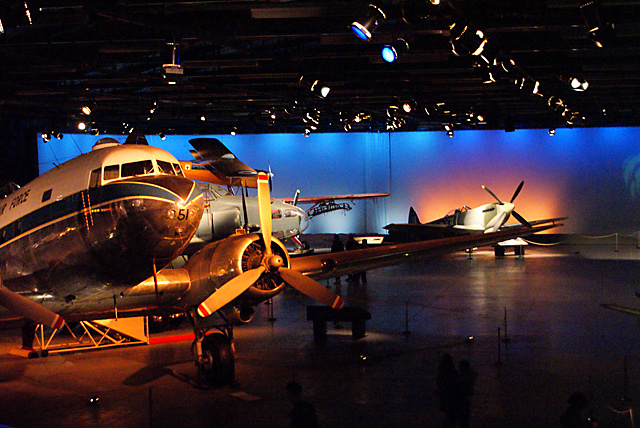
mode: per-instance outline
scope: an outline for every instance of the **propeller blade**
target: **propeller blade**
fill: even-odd
[[[513,216],[521,223],[525,225],[530,228],[532,227],[524,218],[515,211],[512,211]]]
[[[520,192],[524,184],[524,179],[519,185],[514,193],[510,201],[512,204],[513,202]]]
[[[482,188],[485,190],[492,196],[501,204],[503,204],[503,202],[489,189],[486,186],[482,185]]]
[[[259,213],[260,225],[265,245],[265,255],[271,255],[272,222],[271,211],[271,204],[267,173],[259,172],[257,179]]]
[[[291,203],[295,206],[297,206],[298,201],[300,193],[300,189],[297,189],[294,195],[293,202]]]
[[[242,197],[243,219],[243,228],[248,229],[248,214],[246,202],[246,189],[245,184],[246,184],[244,180],[242,180],[242,184],[241,191]]]
[[[299,291],[319,302],[336,309],[340,309],[345,304],[342,298],[316,281],[292,269],[280,267],[277,271],[285,282]]]
[[[263,265],[243,273],[227,282],[220,288],[213,293],[198,306],[197,311],[200,316],[204,318],[208,316],[229,303],[245,291],[258,280],[260,276],[266,269]]]
[[[0,304],[13,312],[31,320],[37,323],[49,326],[55,329],[61,329],[65,322],[64,319],[59,315],[39,304],[17,293],[13,292],[2,286],[0,280]]]

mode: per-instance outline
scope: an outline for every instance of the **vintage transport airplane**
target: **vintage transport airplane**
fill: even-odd
[[[482,186],[497,202],[482,205],[473,209],[466,206],[453,210],[442,218],[437,219],[427,223],[421,223],[413,207],[410,207],[408,223],[404,224],[398,223],[390,224],[384,227],[389,233],[388,241],[395,242],[406,242],[417,241],[469,234],[474,234],[495,232],[503,228],[540,225],[564,220],[566,217],[538,220],[529,222],[515,211],[514,201],[522,189],[525,181],[521,181],[509,202],[504,202],[485,186]],[[505,225],[512,214],[521,224]]]
[[[326,254],[319,254],[291,259],[282,243],[271,236],[272,222],[267,174],[260,173],[256,176],[261,234],[241,233],[208,244],[191,256],[183,268],[168,268],[169,262],[183,251],[195,233],[204,210],[204,197],[194,181],[185,177],[178,161],[166,151],[145,145],[121,144],[112,138],[97,141],[93,150],[54,168],[0,200],[0,320],[4,323],[20,323],[23,327],[24,345],[29,345],[37,323],[59,329],[65,322],[173,312],[188,313],[196,336],[194,346],[199,378],[228,382],[234,375],[234,356],[232,344],[232,325],[251,320],[254,306],[278,294],[288,284],[319,302],[339,309],[343,299],[316,281],[358,271],[399,263],[412,258],[442,254],[531,234],[554,226],[524,227],[515,230]],[[207,334],[213,327],[220,331]],[[215,312],[220,317],[208,317]]]

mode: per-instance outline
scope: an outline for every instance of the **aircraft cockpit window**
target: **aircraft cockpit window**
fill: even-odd
[[[184,174],[180,166],[180,164],[176,163],[174,163],[173,166],[178,176],[184,176]]]
[[[120,174],[120,166],[118,165],[110,165],[104,167],[103,178],[104,181],[116,179],[118,179]]]
[[[176,175],[176,173],[173,168],[171,163],[165,161],[157,160],[158,167],[160,175],[161,174],[165,174]]]
[[[90,177],[89,184],[89,188],[95,188],[99,186],[100,184],[100,178],[101,170],[102,169],[98,168],[91,172]],[[43,203],[44,201],[44,195],[43,197]]]
[[[154,173],[153,164],[151,160],[143,160],[145,161],[140,161],[122,164],[121,171],[121,177],[127,177],[149,174]]]

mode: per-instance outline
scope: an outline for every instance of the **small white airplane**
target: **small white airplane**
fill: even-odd
[[[408,223],[404,224],[398,223],[389,224],[383,228],[389,231],[389,241],[396,242],[407,242],[470,234],[490,233],[506,228],[538,225],[552,223],[566,219],[566,217],[540,220],[529,222],[515,211],[514,201],[522,189],[525,181],[521,181],[509,202],[504,202],[483,184],[482,188],[490,194],[497,202],[485,204],[475,208],[464,206],[451,211],[441,218],[427,223],[421,223],[413,207],[410,208]],[[512,214],[520,222],[519,224],[505,225]]]
[[[25,354],[30,353],[37,323],[59,330],[65,322],[172,313],[187,313],[195,332],[194,350],[199,379],[228,382],[234,378],[233,325],[250,321],[256,305],[278,295],[287,284],[319,302],[335,308],[343,307],[343,299],[316,281],[359,271],[405,262],[410,258],[426,257],[494,243],[518,236],[525,236],[555,226],[551,225],[421,242],[291,258],[283,244],[272,236],[272,213],[267,173],[257,173],[260,234],[241,232],[205,245],[180,268],[169,268],[169,262],[184,252],[196,232],[204,211],[204,196],[194,181],[186,177],[178,160],[166,151],[143,144],[121,144],[112,138],[102,138],[92,150],[58,166],[0,199],[0,326],[22,325]],[[206,334],[213,327],[220,332]]]

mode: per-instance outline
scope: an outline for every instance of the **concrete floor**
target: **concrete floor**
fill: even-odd
[[[637,411],[640,395],[640,328],[636,318],[599,307],[606,302],[640,307],[640,301],[634,295],[640,264],[640,251],[634,246],[598,246],[528,247],[525,257],[494,258],[492,251],[480,250],[470,259],[463,253],[368,272],[368,285],[347,286],[344,280],[341,292],[349,304],[363,307],[372,313],[365,339],[353,340],[349,325],[329,326],[327,341],[314,342],[311,322],[306,321],[306,306],[314,302],[290,289],[274,299],[275,322],[268,321],[269,307],[261,304],[253,322],[235,329],[237,357],[237,383],[233,386],[197,389],[189,342],[118,348],[24,360],[7,354],[10,346],[19,343],[19,331],[0,332],[0,424],[18,427],[283,427],[288,426],[289,403],[285,400],[284,385],[294,378],[303,385],[305,397],[316,405],[321,427],[427,427],[443,425],[434,392],[436,368],[440,353],[450,352],[456,360],[467,358],[479,375],[473,402],[472,427],[556,427],[570,393],[579,389],[591,397],[592,411],[602,427],[631,427],[630,403]],[[498,342],[498,329],[504,332],[506,312],[508,344]],[[100,396],[99,405],[87,405],[88,397]],[[465,339],[475,337],[471,345]]]

